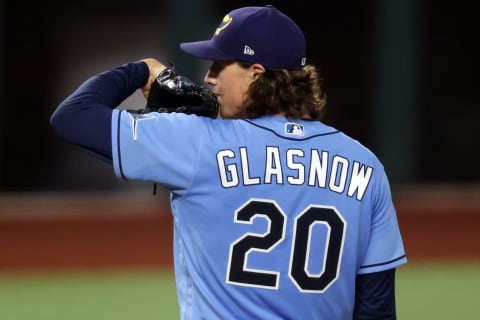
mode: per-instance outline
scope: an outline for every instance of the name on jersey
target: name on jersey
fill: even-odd
[[[246,147],[240,147],[237,152],[229,149],[221,150],[217,153],[217,162],[221,185],[225,188],[238,187],[241,183],[244,187],[263,184],[287,184],[299,186],[308,186],[328,189],[334,192],[347,195],[358,200],[362,200],[372,177],[373,168],[357,161],[352,161],[339,155],[330,156],[328,152],[313,149],[307,154],[302,149],[289,149],[282,152],[279,147],[267,146],[262,168],[258,164],[263,162],[255,161],[255,169],[250,164],[249,155]]]

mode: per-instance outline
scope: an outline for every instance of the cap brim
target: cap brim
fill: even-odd
[[[226,54],[222,51],[215,47],[212,40],[204,40],[206,41],[189,42],[180,44],[180,48],[185,52],[189,54],[198,58],[207,60],[218,61],[233,60],[234,58]]]

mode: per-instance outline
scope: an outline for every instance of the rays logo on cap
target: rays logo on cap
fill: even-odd
[[[216,29],[214,34],[217,35],[229,25],[233,20],[234,19],[227,14],[223,19],[219,27]]]
[[[296,123],[286,123],[285,128],[285,133],[288,134],[300,136],[304,136],[304,126],[300,124]]]

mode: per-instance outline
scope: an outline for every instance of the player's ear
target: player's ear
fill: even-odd
[[[265,73],[265,67],[263,65],[255,63],[256,64],[252,64],[250,67],[253,73],[253,79],[257,79],[258,76],[264,73]]]

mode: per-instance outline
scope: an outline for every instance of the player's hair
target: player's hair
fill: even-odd
[[[323,81],[317,69],[312,65],[307,65],[300,70],[271,69],[267,68],[263,74],[250,84],[246,97],[246,118],[255,118],[264,115],[273,115],[282,113],[288,118],[320,120],[326,101],[326,94],[322,87]],[[248,67],[249,64],[239,63],[244,67]]]

